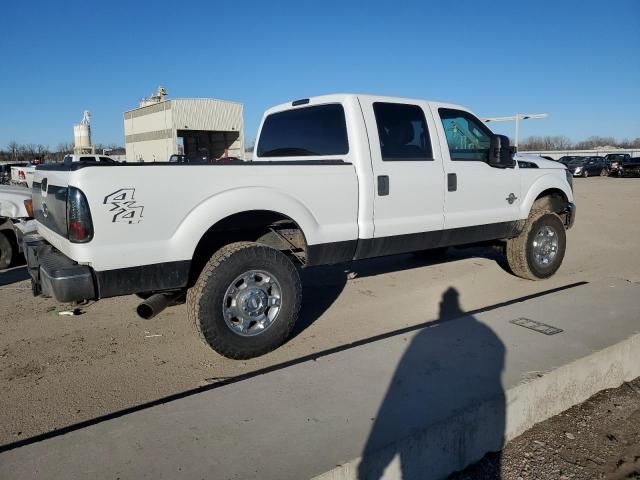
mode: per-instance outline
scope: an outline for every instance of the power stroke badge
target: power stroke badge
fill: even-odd
[[[106,196],[103,203],[111,207],[109,212],[113,213],[112,222],[126,222],[130,224],[142,222],[144,206],[138,203],[135,199],[135,188],[122,188]]]

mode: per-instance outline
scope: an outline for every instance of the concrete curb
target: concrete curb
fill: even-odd
[[[637,355],[640,350],[640,334],[635,334],[621,342],[539,375],[506,391],[506,417],[505,442],[511,440],[535,425],[584,401],[601,390],[618,387],[625,382],[640,377],[640,362]],[[457,414],[442,422],[382,449],[381,456],[386,449],[403,453],[404,458],[409,456],[411,464],[425,467],[418,478],[425,479],[446,478],[449,474],[460,470],[482,458],[487,453],[499,449],[501,445],[487,445],[487,432],[493,428],[492,421],[495,417],[495,411],[504,400],[492,399]],[[357,471],[362,458],[356,458],[316,477],[315,480],[364,480]],[[383,479],[392,480],[404,478],[398,454],[384,471]],[[369,458],[367,469],[376,469]]]

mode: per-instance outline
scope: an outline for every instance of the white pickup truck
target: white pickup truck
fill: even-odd
[[[15,229],[16,226],[24,225],[33,216],[32,212],[31,191],[25,188],[16,186],[0,185],[0,270],[7,268],[18,261],[20,256],[20,251],[21,235],[22,229]]]
[[[269,109],[261,122],[254,162],[120,164],[80,163],[38,167],[34,180],[33,202],[38,234],[28,236],[24,243],[35,290],[65,302],[133,294],[149,298],[137,308],[140,315],[148,318],[185,293],[189,316],[211,347],[230,358],[249,358],[266,353],[284,343],[297,319],[302,297],[298,266],[321,265],[486,241],[503,242],[510,267],[516,275],[533,280],[553,276],[563,260],[566,243],[565,231],[575,219],[571,176],[562,164],[535,157],[515,159],[507,137],[494,135],[474,114],[462,106],[414,99],[346,94],[337,94],[299,100]]]

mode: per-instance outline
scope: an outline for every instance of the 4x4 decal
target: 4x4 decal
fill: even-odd
[[[112,222],[128,222],[129,224],[138,223],[142,220],[144,207],[137,203],[134,196],[135,192],[135,188],[125,188],[116,191],[106,196],[103,203],[112,207],[109,211],[113,213],[113,217]]]

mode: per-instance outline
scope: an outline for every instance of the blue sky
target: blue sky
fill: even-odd
[[[112,0],[91,2],[24,1],[3,3],[0,32],[0,149],[10,141],[55,145],[72,139],[72,124],[79,121],[85,108],[92,112],[93,141],[97,143],[124,143],[122,114],[160,84],[167,87],[170,97],[210,97],[243,102],[247,143],[254,137],[264,108],[287,100],[334,92],[362,92],[443,100],[464,104],[483,117],[548,111],[549,119],[523,122],[520,136],[558,134],[577,140],[593,135],[610,135],[620,138],[640,136],[640,0],[436,1],[285,1],[124,2]],[[494,130],[512,135],[513,124],[491,124]]]

